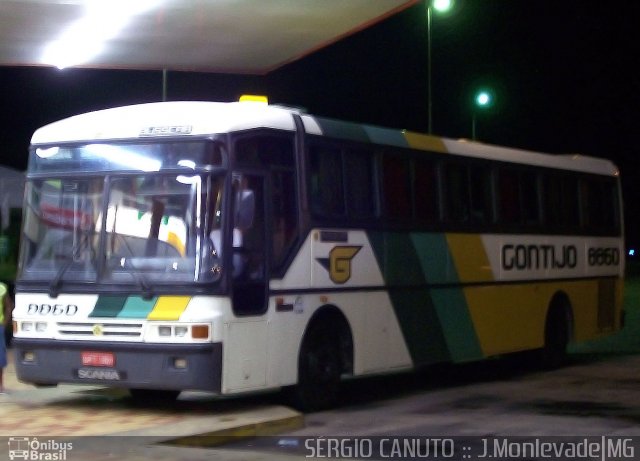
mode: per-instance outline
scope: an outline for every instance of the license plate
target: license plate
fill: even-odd
[[[119,371],[114,369],[102,368],[80,368],[74,370],[75,376],[80,379],[90,380],[107,381],[118,381],[127,379],[127,373],[123,371]]]
[[[106,367],[115,367],[115,354],[108,352],[82,351],[81,354],[82,364],[83,366]]]

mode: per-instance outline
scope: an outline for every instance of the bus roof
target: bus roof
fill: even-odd
[[[229,132],[260,127],[288,130],[295,130],[295,124],[291,114],[293,110],[256,102],[234,102],[230,103],[187,101],[151,103],[119,107],[81,114],[49,124],[35,131],[31,141],[33,145],[55,143],[97,141],[116,139],[135,139],[159,135],[173,134],[198,136]],[[161,132],[160,129],[173,129],[173,132]]]
[[[35,131],[31,141],[33,145],[130,139],[140,139],[170,135],[183,136],[201,136],[260,128],[270,128],[291,131],[296,129],[293,113],[301,115],[306,132],[310,134],[384,145],[417,149],[507,162],[609,175],[619,175],[618,168],[609,160],[576,154],[566,155],[557,155],[486,144],[468,140],[457,140],[407,131],[341,121],[304,114],[298,109],[253,102],[234,102],[228,103],[187,101],[150,103],[120,107],[81,114],[49,124]]]

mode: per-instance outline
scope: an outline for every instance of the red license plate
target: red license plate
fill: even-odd
[[[115,354],[108,352],[104,352],[85,351],[81,352],[82,366],[109,367],[115,367]]]

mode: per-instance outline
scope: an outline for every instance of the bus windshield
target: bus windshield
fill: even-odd
[[[199,141],[175,141],[136,143],[100,143],[73,145],[51,146],[40,146],[31,150],[29,165],[29,173],[45,173],[49,174],[57,172],[63,173],[71,171],[134,171],[151,172],[163,170],[170,168],[188,168],[194,165],[205,166],[221,166],[224,161],[224,154],[220,148],[220,143],[201,140]]]
[[[29,180],[26,187],[26,213],[23,229],[23,246],[21,258],[21,273],[23,280],[46,280],[53,288],[63,283],[99,282],[117,284],[134,284],[145,290],[158,284],[212,281],[221,271],[221,222],[224,177],[195,174],[155,173],[147,174]],[[218,248],[209,236],[217,234]]]

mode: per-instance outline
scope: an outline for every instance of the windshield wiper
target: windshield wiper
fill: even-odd
[[[120,266],[128,272],[135,280],[138,285],[142,290],[144,299],[149,299],[153,297],[153,293],[152,289],[150,285],[144,276],[136,270],[134,266],[130,265],[129,261],[125,258],[122,258]],[[117,236],[122,243],[131,258],[135,257],[135,256],[125,237],[121,234],[117,233],[112,234]]]
[[[91,234],[91,232],[84,232],[80,240],[71,248],[71,257],[62,265],[49,285],[49,294],[51,298],[55,298],[58,296],[63,276],[72,264],[77,261],[77,259],[83,250],[88,246]]]

